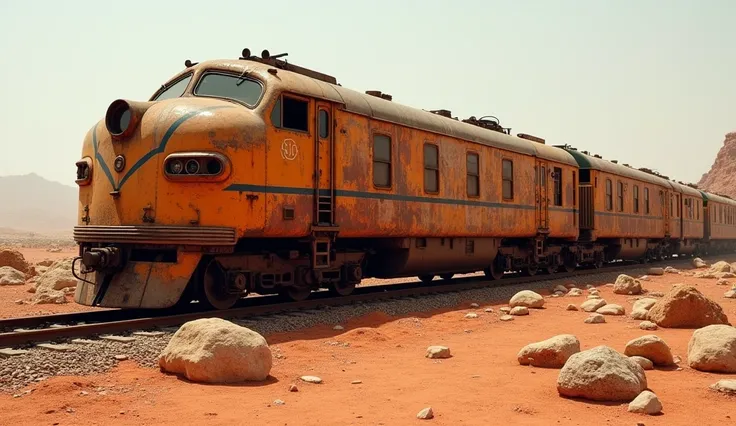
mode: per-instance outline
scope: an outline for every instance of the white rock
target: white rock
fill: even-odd
[[[634,361],[638,363],[644,370],[652,370],[654,366],[654,364],[650,359],[640,356],[630,356],[629,358]]]
[[[591,324],[598,324],[605,323],[605,317],[600,314],[594,313],[584,320],[584,323]]]
[[[21,285],[25,284],[25,275],[24,273],[9,266],[2,266],[0,269],[0,286],[12,286]]]
[[[472,312],[465,314],[465,318],[470,319],[478,318],[478,314],[473,312]]]
[[[653,268],[649,268],[649,269],[647,272],[648,275],[655,275],[659,276],[664,275],[665,271],[665,269],[660,267],[651,267]]]
[[[653,298],[643,298],[634,302],[631,315],[631,319],[643,320],[647,319],[648,311],[658,300]]]
[[[254,331],[219,318],[206,318],[187,322],[175,333],[159,357],[159,364],[162,370],[177,374],[181,374],[191,381],[214,383],[230,383],[248,381],[262,381],[268,377],[272,366],[272,353],[264,337]]]
[[[624,354],[628,356],[640,356],[648,359],[657,365],[668,366],[674,364],[673,356],[670,348],[665,341],[655,335],[646,335],[630,340],[625,347]]]
[[[568,304],[566,308],[566,310],[571,311],[578,311],[578,307],[576,305],[572,304]]]
[[[704,327],[694,331],[688,345],[688,365],[692,368],[702,371],[711,372],[732,373],[736,373],[736,327],[723,324],[716,324]]]
[[[479,308],[479,304],[477,303],[471,303],[470,306],[470,308]]]
[[[617,316],[625,314],[625,309],[621,306],[617,304],[606,304],[595,311],[598,313],[604,315],[612,315]]]
[[[613,286],[614,293],[619,294],[640,294],[642,291],[642,287],[639,281],[630,276],[624,274],[620,274],[617,278]]]
[[[522,290],[514,295],[510,300],[509,305],[512,308],[519,306],[524,306],[528,308],[542,308],[545,302],[543,297],[539,294],[530,290]]]
[[[577,288],[573,288],[569,290],[569,292],[565,295],[569,297],[574,297],[581,296],[583,295],[583,291],[581,289]]]
[[[43,291],[40,289],[57,290],[61,290],[68,287],[76,287],[77,283],[77,279],[72,275],[72,264],[73,258],[60,259],[54,262],[38,279],[35,286],[37,292]]]
[[[581,309],[586,312],[594,312],[598,309],[606,305],[608,303],[603,299],[589,299],[582,303],[580,306]]]
[[[692,264],[694,268],[705,268],[708,266],[707,265],[702,259],[698,258],[694,258],[693,260],[692,258]]]
[[[650,321],[642,321],[639,326],[640,329],[650,331],[657,330],[658,328],[657,324],[654,323]]]
[[[431,407],[427,407],[420,411],[416,416],[418,419],[422,419],[426,420],[431,419],[434,417],[433,411]]]
[[[545,340],[527,345],[521,349],[517,356],[518,362],[522,365],[531,365],[536,367],[553,368],[561,368],[570,356],[576,353],[580,352],[580,342],[574,335],[568,334],[561,334]]]
[[[710,386],[710,389],[727,394],[736,395],[736,380],[723,379]]]
[[[322,379],[320,377],[308,375],[304,375],[306,376],[301,376],[300,379],[301,380],[305,382],[314,384],[318,384],[322,383]]]
[[[652,415],[660,413],[663,407],[657,396],[653,392],[645,390],[638,395],[628,406],[628,412],[641,413]]]
[[[499,316],[499,320],[504,321],[512,321],[514,320],[514,316],[508,315],[504,315],[500,317]]]
[[[573,354],[567,361],[560,371],[557,382],[557,390],[560,395],[568,397],[580,397],[592,400],[605,401],[631,401],[647,388],[647,381],[645,373],[641,366],[627,357],[606,346],[598,346],[591,349]]]
[[[513,308],[512,308],[510,312],[508,313],[511,315],[518,316],[529,315],[529,310],[527,307],[523,306],[517,306]]]
[[[450,348],[443,346],[436,345],[434,346],[429,346],[424,357],[436,359],[449,358],[451,357]]]

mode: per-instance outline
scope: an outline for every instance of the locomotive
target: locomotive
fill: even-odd
[[[521,133],[515,136],[494,117],[458,119],[446,110],[427,111],[395,103],[392,96],[378,91],[361,92],[342,87],[334,77],[287,62],[282,54],[271,56],[266,49],[259,58],[245,48],[239,58],[185,63],[185,68],[166,82],[146,102],[116,99],[84,138],[80,160],[76,164],[80,216],[73,235],[79,246],[76,303],[93,306],[160,309],[196,300],[213,309],[228,309],[249,293],[281,295],[288,300],[303,300],[322,287],[338,295],[349,295],[364,278],[417,277],[424,282],[482,270],[489,279],[500,280],[506,271],[552,274],[619,260],[656,261],[672,256],[732,250],[736,247],[736,201],[671,180],[648,169],[636,169],[565,145],[549,146],[544,139]]]

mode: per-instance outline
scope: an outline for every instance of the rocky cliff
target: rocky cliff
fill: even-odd
[[[713,164],[709,172],[705,173],[697,184],[700,189],[712,192],[727,195],[736,199],[736,132],[732,132],[727,134],[723,145],[719,151]]]

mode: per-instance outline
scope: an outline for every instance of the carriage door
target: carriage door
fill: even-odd
[[[664,232],[666,236],[670,236],[670,210],[672,207],[672,203],[669,192],[660,190],[660,197],[661,203],[662,215],[664,222]]]
[[[315,192],[314,223],[321,226],[331,226],[335,223],[334,210],[334,166],[333,162],[334,146],[332,111],[331,104],[317,101],[315,115],[316,121],[315,144],[315,167],[314,186]]]
[[[548,209],[549,205],[548,194],[548,165],[545,161],[537,160],[536,175],[536,216],[538,229],[546,231],[549,227],[549,213]]]

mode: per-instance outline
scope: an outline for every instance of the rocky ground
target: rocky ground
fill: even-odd
[[[719,380],[736,378],[707,366],[714,354],[736,359],[736,346],[716,347],[734,329],[696,332],[702,325],[674,328],[662,327],[645,320],[668,324],[736,317],[736,300],[731,289],[736,280],[729,263],[694,270],[686,269],[636,279],[648,271],[644,268],[631,269],[629,278],[606,274],[411,299],[381,302],[234,321],[265,336],[273,359],[267,380],[239,384],[202,384],[159,371],[159,355],[166,352],[170,370],[176,370],[177,352],[167,348],[175,328],[151,334],[128,334],[126,339],[67,342],[61,347],[32,347],[24,354],[0,358],[0,401],[2,424],[99,424],[112,420],[117,424],[234,424],[248,419],[248,424],[378,424],[391,425],[423,421],[438,424],[566,424],[657,425],[728,424],[733,421],[736,397],[727,395],[729,383],[721,381],[720,392],[712,388]],[[19,286],[1,286],[0,307],[8,303],[6,293]],[[24,305],[16,309],[42,306],[57,309],[76,304]],[[603,380],[581,365],[599,365]],[[623,399],[618,401],[606,400],[616,393]],[[21,287],[35,287],[38,279]],[[690,285],[673,289],[674,284]]]

